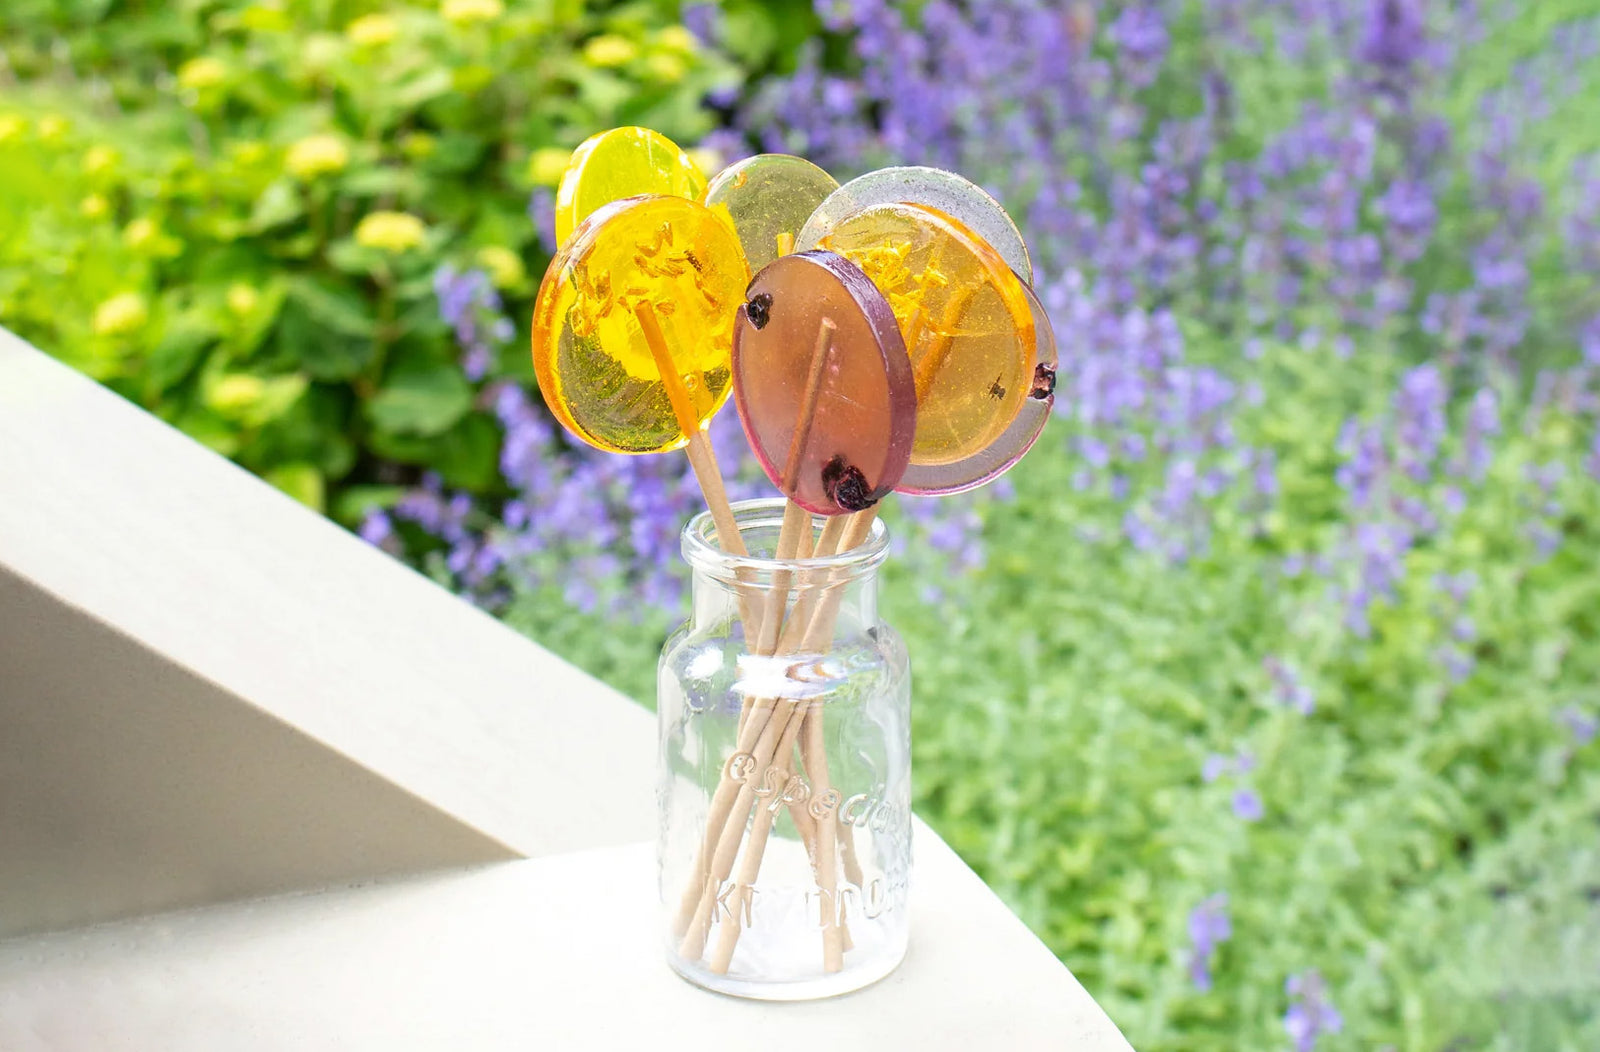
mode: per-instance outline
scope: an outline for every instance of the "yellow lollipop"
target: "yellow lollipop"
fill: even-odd
[[[778,257],[793,252],[796,237],[817,208],[840,185],[826,171],[801,158],[784,154],[762,154],[728,165],[711,180],[704,194],[704,202],[732,223],[742,243],[752,272],[758,271]]]
[[[911,465],[946,465],[975,456],[1003,434],[1021,410],[1032,386],[1037,341],[1031,309],[1020,280],[993,247],[957,220],[930,207],[906,203],[887,203],[862,209],[838,221],[819,244],[857,264],[886,296],[900,326],[912,362],[918,405]]]
[[[654,453],[682,447],[722,405],[731,390],[731,356],[734,321],[750,276],[733,230],[704,206],[682,197],[646,196],[614,201],[590,215],[552,260],[537,296],[532,327],[532,356],[539,385],[552,412],[577,436],[598,448],[620,453]]]
[[[555,206],[557,244],[564,244],[582,221],[601,206],[622,198],[654,193],[697,200],[706,188],[706,179],[682,149],[660,133],[641,127],[620,127],[590,136],[574,150],[558,189]]]

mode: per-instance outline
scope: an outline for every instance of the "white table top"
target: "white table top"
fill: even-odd
[[[873,987],[833,1000],[790,1004],[744,1001],[698,990],[668,970],[657,937],[652,847],[636,844],[325,892],[208,908],[0,944],[0,1047],[10,1052],[361,1050],[762,1049],[1069,1050],[1073,1052],[1122,1052],[1130,1047],[1088,994],[939,838],[918,822],[910,952],[897,972]]]

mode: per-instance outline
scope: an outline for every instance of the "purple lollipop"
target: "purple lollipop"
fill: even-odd
[[[912,369],[897,320],[882,293],[855,264],[830,251],[811,251],[780,257],[763,268],[752,281],[736,320],[732,362],[735,397],[746,434],[766,474],[783,494],[808,511],[829,516],[863,510],[897,487],[908,465],[916,427],[916,397]]]

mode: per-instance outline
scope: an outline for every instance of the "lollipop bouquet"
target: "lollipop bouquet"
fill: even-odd
[[[1017,462],[1041,432],[1052,407],[1057,354],[1048,321],[1030,287],[1032,269],[1022,237],[998,202],[962,177],[930,168],[885,168],[841,185],[816,166],[792,155],[756,155],[705,180],[678,146],[647,128],[619,128],[594,136],[576,149],[556,199],[558,250],[539,290],[533,325],[534,368],[550,410],[576,437],[605,450],[643,455],[686,448],[709,509],[685,528],[684,553],[694,573],[692,614],[663,650],[658,696],[661,730],[661,885],[669,962],[683,975],[714,990],[785,1000],[847,992],[889,973],[904,955],[910,858],[909,667],[900,639],[876,614],[876,572],[888,549],[877,507],[890,492],[942,495],[983,485]],[[754,454],[783,499],[730,505],[704,428],[732,392]]]

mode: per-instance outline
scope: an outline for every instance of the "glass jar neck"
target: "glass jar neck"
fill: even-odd
[[[777,548],[786,503],[778,498],[738,502],[731,507],[748,555],[736,556],[722,550],[709,512],[694,517],[683,531],[682,551],[692,570],[691,632],[708,631],[723,626],[744,633],[748,645],[754,650],[764,620],[772,611],[784,611],[780,629],[768,624],[767,643],[791,651],[825,650],[835,641],[870,630],[878,624],[877,605],[878,570],[887,552],[887,533],[882,523],[874,521],[865,541],[847,553],[804,560],[780,561],[772,557]],[[810,521],[814,538],[820,535],[827,520],[819,516]]]

